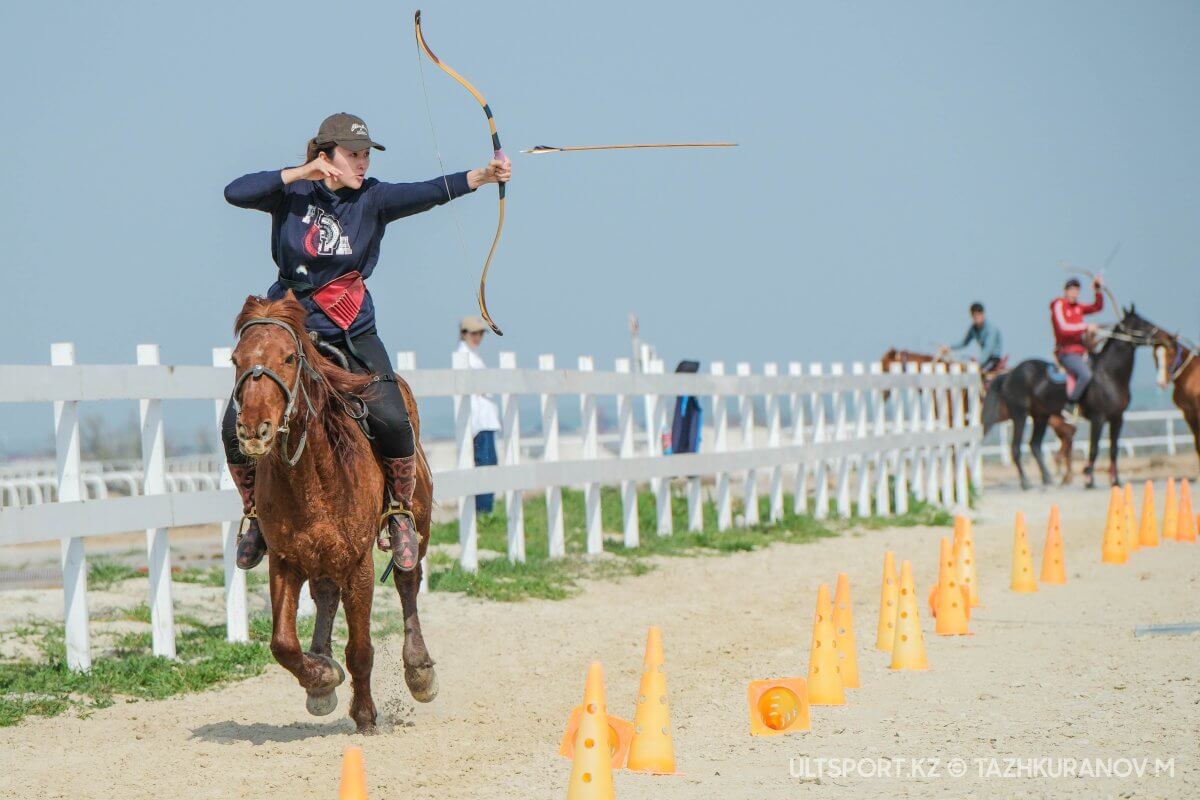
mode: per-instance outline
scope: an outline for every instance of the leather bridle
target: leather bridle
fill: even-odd
[[[288,323],[272,318],[257,318],[247,322],[236,332],[239,339],[249,327],[257,325],[275,325],[287,331],[293,340],[297,362],[297,369],[294,385],[290,387],[277,373],[262,364],[256,364],[239,374],[230,397],[235,409],[240,415],[241,407],[239,396],[247,380],[257,381],[265,376],[279,387],[285,397],[285,408],[282,420],[278,429],[280,453],[285,463],[290,467],[295,466],[303,453],[307,437],[307,430],[302,431],[295,453],[291,457],[287,455],[289,430],[298,405],[298,399],[302,397],[311,417],[317,414],[308,393],[303,378],[306,371],[315,380],[320,380],[320,375],[307,360],[297,332]]]

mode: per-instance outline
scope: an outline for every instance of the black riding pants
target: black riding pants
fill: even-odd
[[[408,413],[398,386],[394,380],[381,380],[371,385],[363,397],[367,404],[369,428],[374,439],[373,444],[378,455],[384,458],[400,458],[415,454],[415,439]],[[353,347],[357,357],[349,351],[344,341],[333,340],[327,343],[344,353],[352,371],[359,374],[373,373],[383,376],[395,376],[386,348],[373,329],[352,339]],[[249,459],[239,449],[236,433],[236,411],[230,402],[223,419],[221,434],[228,462],[232,464],[245,464]]]

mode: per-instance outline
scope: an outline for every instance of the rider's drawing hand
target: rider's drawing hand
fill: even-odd
[[[342,171],[335,167],[328,159],[325,153],[319,153],[317,157],[305,165],[285,170],[282,173],[285,184],[297,180],[307,180],[318,181],[327,178],[337,179],[341,177]]]

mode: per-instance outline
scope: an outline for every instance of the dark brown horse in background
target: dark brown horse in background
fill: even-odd
[[[256,491],[259,522],[269,547],[270,592],[273,620],[271,650],[278,663],[294,674],[308,695],[307,708],[313,715],[329,715],[337,706],[335,688],[345,680],[343,670],[332,657],[331,634],[339,602],[344,603],[349,634],[345,654],[352,681],[350,714],[361,734],[375,732],[377,715],[370,684],[374,653],[370,626],[375,577],[373,552],[384,506],[384,482],[369,440],[350,412],[357,411],[355,396],[370,391],[371,376],[349,373],[324,357],[305,333],[305,311],[290,292],[284,299],[271,302],[250,296],[235,322],[239,340],[232,359],[238,376],[232,399],[239,405],[239,421],[251,434],[240,443],[244,452],[258,461]],[[432,661],[423,640],[417,608],[421,566],[414,570],[393,572],[405,623],[403,653],[406,683],[415,699],[427,702],[437,695],[437,683]],[[421,538],[420,555],[426,554],[430,527],[432,480],[424,455],[418,443],[419,469],[412,508]],[[296,612],[303,581],[309,581],[317,610],[311,650],[303,652],[297,635]],[[409,386],[397,377],[415,433],[419,437],[418,410]]]
[[[1163,388],[1169,382],[1174,384],[1173,401],[1182,412],[1193,435],[1197,455],[1200,456],[1200,361],[1197,357],[1200,353],[1195,345],[1183,342],[1179,336],[1163,335],[1155,343],[1154,354],[1158,371],[1158,384]]]

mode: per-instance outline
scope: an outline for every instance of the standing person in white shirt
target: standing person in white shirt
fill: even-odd
[[[490,395],[474,394],[471,398],[471,415],[470,424],[474,445],[474,461],[476,466],[494,465],[498,463],[495,440],[496,434],[501,428],[499,410],[497,405]],[[488,324],[479,316],[468,316],[461,319],[458,352],[467,353],[469,367],[473,369],[486,369],[486,364],[478,353],[478,348],[488,328]],[[489,493],[475,496],[477,513],[492,513],[495,495]]]

